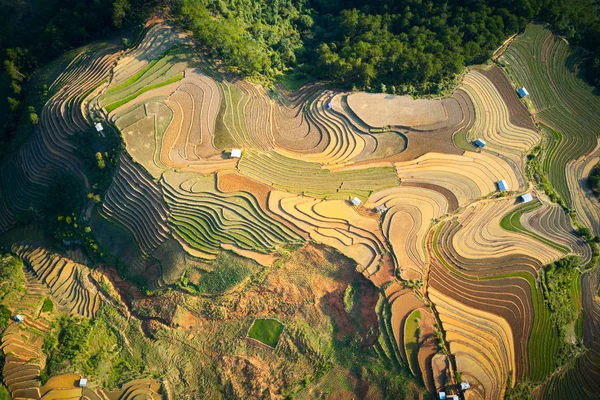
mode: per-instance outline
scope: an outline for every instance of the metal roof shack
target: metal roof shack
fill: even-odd
[[[479,138],[474,142],[477,147],[484,148],[487,142],[480,138]]]
[[[232,149],[230,155],[231,158],[240,158],[241,156],[242,150],[240,149]]]
[[[497,182],[498,189],[501,191],[505,191],[508,190],[508,186],[506,180],[501,180]]]
[[[467,382],[461,382],[460,387],[461,385],[461,390],[468,390],[470,388],[470,384]]]
[[[95,124],[95,129],[98,131],[96,132],[101,132],[103,131],[103,127],[101,123],[99,122]]]
[[[359,206],[363,203],[362,202],[359,198],[355,197],[351,200],[351,203],[355,206]]]
[[[527,203],[533,200],[531,193],[528,193],[521,195],[519,198],[522,203]]]
[[[446,400],[446,393],[444,392],[439,392],[438,395],[439,399],[442,400]]]
[[[375,208],[376,211],[383,214],[383,213],[387,211],[387,207],[386,206],[382,204],[383,205],[377,205]]]
[[[332,105],[331,102],[328,102],[326,105],[327,109],[332,109]]]
[[[24,320],[24,316],[23,316],[19,314],[18,314],[14,316],[13,319],[16,322],[23,322]]]
[[[78,382],[78,386],[83,388],[87,386],[87,379],[83,378],[80,378]]]
[[[517,91],[520,97],[523,98],[529,95],[529,94],[525,87],[523,87],[517,90]]]

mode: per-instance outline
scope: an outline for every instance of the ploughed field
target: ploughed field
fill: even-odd
[[[539,25],[531,25],[507,47],[499,66],[471,68],[453,95],[444,99],[421,99],[383,94],[351,93],[320,84],[305,85],[294,93],[277,86],[272,90],[238,78],[206,60],[185,35],[162,22],[148,25],[143,38],[133,47],[123,51],[105,44],[80,51],[50,88],[52,96],[42,111],[40,125],[25,144],[0,166],[0,233],[11,229],[24,211],[40,207],[45,194],[62,172],[69,171],[91,189],[75,147],[77,135],[100,135],[89,128],[97,122],[123,139],[125,151],[120,155],[112,181],[93,212],[93,230],[104,231],[95,237],[153,289],[192,280],[197,263],[217,262],[224,252],[248,258],[257,269],[272,266],[294,249],[312,242],[329,246],[344,256],[382,292],[383,300],[377,307],[380,333],[374,345],[379,356],[409,370],[432,393],[459,383],[457,373],[470,384],[468,399],[499,399],[510,387],[526,381],[536,387],[534,394],[571,398],[569,386],[588,396],[600,396],[600,388],[589,380],[598,375],[598,334],[597,273],[585,272],[572,297],[582,318],[583,347],[573,362],[556,373],[556,354],[563,344],[544,293],[544,267],[569,255],[579,255],[578,267],[582,272],[597,258],[591,245],[577,233],[575,222],[600,232],[600,209],[584,180],[599,159],[600,100],[578,76],[578,58],[563,41]],[[86,267],[24,241],[13,246],[13,252],[27,263],[28,289],[23,301],[14,303],[15,311],[29,312],[38,290],[54,298],[61,311],[93,319],[104,301]],[[18,354],[6,362],[5,376],[26,365],[21,386],[9,386],[9,391],[26,390],[41,396],[60,378],[52,378],[42,387],[36,379],[41,367],[33,361],[40,351],[40,338],[6,333],[3,338]],[[574,212],[569,215],[530,181],[526,156],[539,145],[543,151],[543,172]],[[285,322],[260,316],[246,335],[277,350]],[[27,313],[33,330],[43,333],[49,322]],[[532,95],[521,101],[514,90],[524,84]],[[519,195],[531,191],[535,201],[520,205]],[[483,149],[470,144],[479,137],[488,143]],[[60,390],[77,390],[56,382]],[[242,151],[240,157],[232,157],[234,148]],[[144,389],[156,391],[155,382]],[[508,190],[498,190],[503,180]]]

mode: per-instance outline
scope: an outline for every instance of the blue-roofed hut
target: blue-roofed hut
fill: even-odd
[[[477,147],[484,148],[486,144],[486,143],[483,139],[479,138],[474,142]]]
[[[508,190],[508,186],[506,180],[501,180],[497,182],[498,189],[501,191],[505,191]]]
[[[326,105],[327,109],[332,109],[332,105],[329,101]]]
[[[529,94],[525,87],[523,87],[517,90],[517,91],[520,97],[523,98],[529,95]]]

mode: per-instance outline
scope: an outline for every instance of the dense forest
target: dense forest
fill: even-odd
[[[120,29],[137,25],[147,17],[152,8],[158,4],[158,0],[26,0],[10,2],[0,2],[0,56],[3,66],[0,77],[0,157],[20,125],[36,125],[38,117],[32,99],[26,99],[26,84],[38,68],[63,54],[70,49],[87,44],[96,39],[116,33]],[[39,96],[44,91],[40,88],[29,88],[29,92],[36,91]]]
[[[467,65],[485,61],[506,38],[522,29],[531,20],[550,22],[558,33],[589,50],[588,75],[593,84],[600,85],[600,1],[596,0],[376,0],[30,0],[0,3],[0,56],[4,65],[0,79],[0,149],[6,149],[6,144],[14,135],[19,124],[36,125],[38,117],[34,105],[26,103],[23,86],[39,66],[57,57],[69,49],[109,35],[117,36],[121,29],[135,27],[159,6],[177,23],[190,30],[210,54],[222,60],[232,71],[264,81],[270,81],[285,73],[336,81],[342,84],[368,90],[395,93],[438,93],[453,86],[454,77]]]

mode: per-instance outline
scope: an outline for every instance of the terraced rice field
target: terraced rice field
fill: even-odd
[[[515,160],[521,166],[523,155],[540,142],[541,135],[533,124],[529,115],[522,104],[517,101],[517,95],[513,92],[509,82],[495,66],[488,70],[474,69],[467,74],[463,81],[463,88],[470,96],[475,107],[475,122],[471,128],[470,141],[482,138],[487,142],[486,150],[490,149],[508,156],[516,155]]]
[[[588,184],[587,179],[591,171],[600,160],[600,142],[593,151],[589,154],[582,156],[576,160],[569,161],[567,165],[567,179],[569,188],[573,201],[573,205],[581,222],[596,235],[600,234],[600,204],[595,197]]]
[[[164,174],[161,183],[167,203],[171,211],[169,221],[177,233],[183,239],[184,244],[194,249],[194,254],[206,258],[216,258],[222,245],[232,245],[247,251],[255,251],[259,253],[271,253],[281,244],[298,242],[302,238],[285,225],[271,218],[263,211],[255,198],[246,192],[234,192],[224,193],[216,190],[214,176],[202,177],[180,174]]]
[[[47,286],[53,299],[58,303],[58,308],[65,312],[77,314],[91,319],[100,307],[102,301],[97,289],[90,280],[88,268],[52,253],[33,244],[23,244],[18,246],[14,245],[12,251],[25,261],[32,271],[32,278]]]
[[[558,133],[561,138],[555,151],[549,156],[547,171],[550,181],[568,205],[572,201],[566,177],[566,168],[568,162],[592,151],[597,143],[597,138],[600,134],[600,98],[593,93],[594,88],[586,84],[581,77],[581,55],[577,52],[572,52],[565,40],[554,35],[542,25],[531,24],[526,28],[525,33],[514,40],[500,59],[505,64],[510,77],[517,87],[526,87],[530,94],[528,98],[535,110],[534,118]]]
[[[472,383],[472,389],[483,399],[494,399],[503,398],[505,383],[509,377],[514,381],[516,377],[513,333],[511,327],[503,318],[486,311],[478,310],[446,296],[434,289],[429,289],[429,296],[435,304],[446,333],[446,338],[456,362],[457,370],[462,372],[463,378]]]
[[[502,399],[507,383],[529,380],[539,385],[536,397],[597,393],[597,327],[596,276],[586,272],[582,281],[584,318],[578,328],[588,349],[559,374],[553,374],[559,341],[539,280],[539,269],[569,254],[579,255],[583,266],[592,259],[592,248],[575,233],[569,215],[537,194],[536,201],[521,206],[516,198],[531,187],[524,174],[524,156],[541,142],[548,145],[543,167],[563,198],[570,198],[582,224],[600,233],[600,206],[591,197],[585,179],[600,157],[597,141],[600,100],[577,78],[577,59],[563,42],[538,25],[532,25],[510,45],[503,58],[513,83],[497,67],[469,70],[461,87],[449,98],[433,100],[346,92],[314,83],[292,93],[280,88],[274,92],[223,73],[197,53],[188,37],[163,23],[156,23],[135,47],[122,51],[107,45],[82,50],[50,88],[53,95],[42,111],[40,126],[24,146],[0,166],[0,234],[13,226],[18,214],[40,205],[45,191],[64,170],[80,178],[86,190],[92,190],[83,171],[84,162],[75,157],[75,135],[88,131],[98,119],[119,130],[125,144],[114,177],[96,210],[85,212],[116,228],[111,248],[125,247],[125,235],[137,254],[121,258],[158,288],[181,280],[186,266],[217,258],[222,251],[231,251],[269,267],[290,248],[285,245],[312,242],[328,245],[355,262],[356,269],[386,291],[378,307],[382,334],[377,340],[376,351],[393,365],[406,366],[434,393],[457,369],[472,385],[471,398]],[[20,397],[84,396],[103,399],[157,398],[160,385],[150,380],[133,381],[115,392],[81,390],[64,383],[74,376],[52,377],[43,388],[37,380],[43,363],[36,360],[49,321],[34,314],[43,298],[51,296],[61,311],[93,318],[103,301],[86,267],[27,241],[12,248],[28,264],[28,295],[10,307],[27,315],[28,334],[11,325],[1,347],[8,356],[3,382]],[[465,151],[455,145],[458,139],[484,138],[489,144],[483,151]],[[525,85],[532,95],[521,103],[511,84]],[[540,133],[524,104],[535,108],[535,121],[547,125]],[[278,331],[262,341],[276,347]],[[509,190],[497,195],[500,180],[505,180]],[[230,158],[232,148],[242,150],[241,158]],[[248,335],[260,340],[260,326]],[[438,345],[449,351],[448,358],[439,354]]]
[[[357,196],[364,200],[374,191],[397,186],[399,181],[392,167],[371,168],[343,171],[329,170],[320,168],[318,164],[288,158],[276,153],[262,153],[250,151],[246,151],[239,163],[239,173],[278,189],[293,192],[315,197],[347,198],[351,196]]]
[[[362,215],[355,211],[347,200],[323,200],[291,194],[284,192],[274,191],[270,193],[268,206],[270,211],[287,220],[299,230],[306,232],[312,240],[332,246],[348,257],[356,261],[362,271],[364,270],[366,275],[371,275],[377,272],[383,259],[382,255],[385,249],[385,241],[379,230],[377,220]]]
[[[48,189],[58,178],[68,173],[76,177],[88,188],[87,178],[83,172],[83,162],[75,154],[76,147],[73,137],[90,129],[91,125],[89,119],[82,106],[90,91],[96,88],[106,80],[119,55],[116,48],[110,45],[96,45],[82,50],[49,88],[49,92],[53,94],[41,111],[39,127],[18,150],[7,157],[0,167],[0,233],[14,225],[17,215],[30,209],[39,207],[48,194]]]

